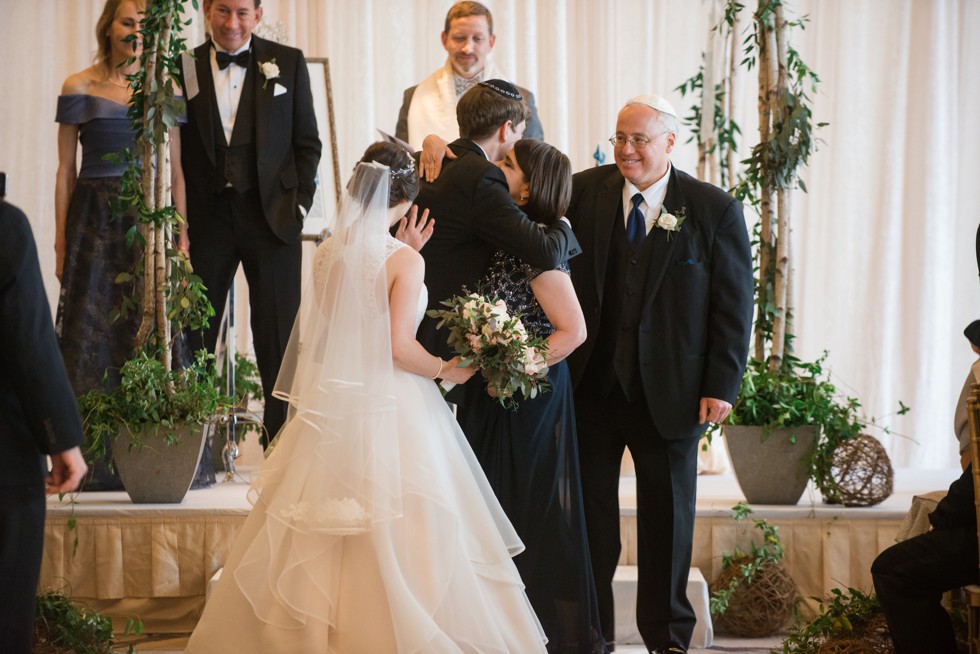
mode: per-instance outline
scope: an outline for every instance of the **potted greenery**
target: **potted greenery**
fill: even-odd
[[[799,175],[815,145],[813,124],[808,93],[815,91],[820,78],[809,69],[789,43],[790,29],[804,26],[802,21],[789,21],[779,0],[759,0],[749,22],[745,20],[746,6],[735,0],[726,0],[722,20],[713,32],[720,42],[710,49],[721,61],[707,60],[696,75],[677,88],[681,93],[701,96],[687,120],[699,148],[699,173],[710,181],[730,187],[730,192],[760,216],[754,228],[756,312],[753,346],[738,399],[724,427],[732,465],[749,503],[796,504],[811,478],[825,495],[833,498],[835,488],[831,473],[834,450],[840,442],[857,437],[866,425],[858,415],[859,401],[838,392],[824,369],[826,353],[815,362],[805,362],[792,355],[792,324],[793,318],[791,226],[793,189],[807,190]],[[758,71],[759,140],[745,161],[736,160],[737,137],[742,131],[732,118],[734,83],[741,68]]]
[[[185,46],[180,34],[184,9],[182,0],[149,0],[140,23],[139,37],[143,45],[138,72],[129,78],[134,89],[128,113],[136,134],[136,147],[120,155],[128,163],[116,211],[134,210],[139,219],[127,237],[142,245],[143,256],[134,272],[121,271],[116,282],[133,284],[133,296],[126,298],[117,313],[140,312],[140,322],[134,345],[134,357],[122,367],[120,385],[110,389],[96,389],[79,398],[89,453],[104,456],[108,439],[125,435],[126,446],[113,446],[115,462],[122,469],[134,453],[140,457],[139,469],[119,472],[127,491],[135,502],[180,502],[190,485],[205,441],[204,424],[212,420],[224,399],[217,392],[212,358],[200,352],[194,362],[178,361],[178,347],[185,329],[201,329],[213,314],[199,277],[193,275],[188,261],[173,246],[173,236],[182,220],[172,203],[169,131],[177,125],[184,103],[176,94],[172,77]],[[189,461],[187,474],[158,470],[157,465],[167,463],[181,465],[181,459]],[[161,482],[156,489],[140,490],[135,485],[144,481]],[[193,436],[195,440],[181,448],[168,447]]]

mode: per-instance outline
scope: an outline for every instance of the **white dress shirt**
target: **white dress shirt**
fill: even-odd
[[[247,70],[233,63],[223,70],[219,68],[216,57],[216,51],[226,52],[217,43],[213,43],[213,47],[210,51],[210,61],[219,115],[227,144],[230,144],[237,114],[239,104]],[[246,43],[239,49],[228,54],[235,55],[247,50],[251,44],[251,36]]]
[[[625,182],[623,190],[623,220],[628,232],[628,217],[632,207],[632,198],[637,193],[641,193],[644,199],[640,206],[645,220],[646,234],[648,234],[660,216],[662,207],[666,194],[672,166],[668,161],[668,167],[666,173],[657,181],[641,192],[629,181]]]

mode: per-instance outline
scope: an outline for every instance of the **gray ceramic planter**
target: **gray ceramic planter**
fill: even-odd
[[[749,504],[768,504],[793,505],[797,503],[805,490],[808,480],[808,462],[816,447],[820,427],[801,427],[786,429],[770,429],[767,434],[763,427],[744,425],[725,425],[723,429],[733,468],[740,486]]]
[[[133,437],[125,426],[120,431],[120,438],[114,444],[114,460],[125,489],[134,503],[181,503],[195,476],[205,441],[205,433],[201,426],[178,425],[179,443],[167,446],[164,437],[166,427],[144,429],[139,435],[144,444],[141,450],[130,446]]]

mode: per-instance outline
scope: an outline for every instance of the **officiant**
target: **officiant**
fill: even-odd
[[[396,128],[396,137],[407,142],[416,150],[420,150],[425,135],[436,134],[449,143],[460,137],[456,114],[456,103],[464,93],[480,82],[491,79],[507,79],[489,59],[495,43],[492,14],[483,4],[473,1],[462,1],[453,5],[447,14],[440,40],[448,55],[446,64],[417,85],[405,90]],[[543,140],[543,130],[538,116],[533,94],[520,86],[516,88],[529,106],[530,112],[523,138]]]

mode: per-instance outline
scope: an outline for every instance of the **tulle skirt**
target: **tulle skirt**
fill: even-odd
[[[185,652],[338,653],[529,653],[545,651],[543,632],[531,608],[511,557],[524,549],[436,386],[430,380],[395,370],[396,420],[402,495],[400,516],[345,533],[337,524],[358,525],[358,509],[324,496],[326,471],[344,462],[321,460],[318,431],[297,416],[288,422],[264,467],[254,506],[229,556],[221,577]]]

